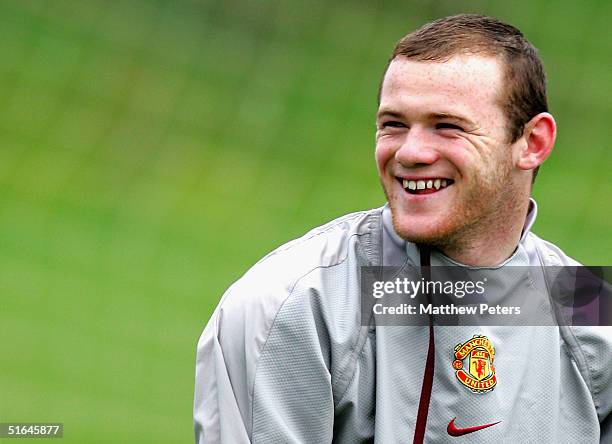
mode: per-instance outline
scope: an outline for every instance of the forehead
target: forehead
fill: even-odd
[[[500,112],[499,101],[502,83],[502,71],[501,64],[495,57],[475,55],[457,55],[446,61],[416,61],[399,56],[390,63],[382,84],[380,108],[406,108],[417,109],[429,112],[459,112],[474,116],[490,114],[494,107]]]

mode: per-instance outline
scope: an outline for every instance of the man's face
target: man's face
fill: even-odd
[[[399,235],[408,240],[444,247],[457,247],[474,237],[485,235],[495,228],[496,223],[516,208],[515,195],[517,179],[513,156],[516,146],[508,143],[507,120],[500,106],[502,75],[502,66],[496,58],[473,55],[459,55],[445,62],[421,62],[398,57],[390,65],[383,81],[380,104],[377,116],[376,157],[380,178],[392,211],[394,226]]]

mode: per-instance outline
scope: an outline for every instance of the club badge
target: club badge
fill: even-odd
[[[454,360],[452,364],[457,378],[462,384],[473,392],[481,394],[493,390],[497,382],[494,364],[495,350],[491,342],[486,336],[479,335],[475,335],[466,342],[457,345],[454,350]]]

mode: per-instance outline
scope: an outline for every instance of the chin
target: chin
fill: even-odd
[[[450,224],[444,222],[444,218],[440,217],[441,220],[432,220],[429,216],[426,221],[419,217],[401,216],[398,217],[394,211],[392,211],[393,226],[397,234],[405,240],[410,242],[435,246],[440,247],[448,245],[454,237],[453,234],[455,231]]]

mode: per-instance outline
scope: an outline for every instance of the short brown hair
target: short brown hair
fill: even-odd
[[[508,134],[511,142],[515,142],[522,135],[525,124],[538,113],[549,111],[546,96],[545,75],[543,65],[534,46],[524,38],[523,34],[516,28],[491,17],[474,14],[461,14],[436,20],[425,25],[401,39],[396,45],[388,63],[400,56],[419,61],[445,61],[459,54],[482,54],[502,58],[504,69],[504,82],[505,86],[501,99],[501,105],[508,118]]]

